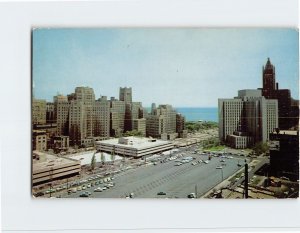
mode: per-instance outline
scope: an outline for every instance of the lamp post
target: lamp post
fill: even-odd
[[[222,180],[223,181],[224,180],[223,175],[223,167],[219,170],[221,170]]]
[[[244,184],[245,192],[245,199],[249,198],[248,197],[248,166],[246,158],[245,161],[245,186]]]

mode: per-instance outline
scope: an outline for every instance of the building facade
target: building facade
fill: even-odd
[[[284,131],[278,130],[270,133],[270,164],[271,174],[277,177],[284,176],[289,178],[295,181],[299,180],[299,131],[294,131],[288,130]]]
[[[61,95],[57,95],[56,97],[55,95],[53,99],[54,103],[54,119],[56,120],[57,126],[57,135],[68,135],[69,131],[69,105],[68,98],[65,96]]]
[[[141,136],[146,136],[146,119],[144,118],[140,118],[142,119],[134,119],[133,122],[133,126],[132,130],[135,130],[141,133],[143,135]]]
[[[101,137],[106,138],[110,136],[110,103],[107,99],[107,98],[103,96],[103,97],[95,101],[94,108],[93,122],[94,126],[94,134],[93,132],[94,137]]]
[[[120,101],[124,101],[126,103],[124,104],[131,103],[132,103],[132,88],[130,87],[131,88],[123,87],[125,88],[120,87],[119,94],[119,99]]]
[[[278,127],[278,105],[277,100],[271,99],[265,99],[261,94],[261,90],[242,90],[238,92],[238,96],[233,99],[219,99],[218,107],[219,115],[219,135],[220,141],[228,143],[230,146],[238,148],[247,148],[258,142],[267,142],[269,139],[269,134],[274,131],[274,129]]]
[[[125,106],[126,106],[124,101],[120,101],[113,98],[110,101],[110,122],[111,120],[110,127],[110,135],[113,136],[121,136],[124,131],[125,113]]]
[[[299,102],[291,97],[290,89],[279,89],[279,85],[276,81],[275,66],[271,62],[269,57],[266,64],[262,69],[262,81],[263,85],[262,90],[262,95],[267,99],[277,99],[278,101],[279,129],[289,129],[293,127],[298,127],[299,121],[299,105],[296,106],[292,103]]]
[[[46,102],[45,100],[37,99],[33,99],[32,102],[32,124],[45,124],[46,122]]]
[[[33,130],[32,139],[32,151],[46,151],[47,149],[47,138],[46,131],[40,130]]]

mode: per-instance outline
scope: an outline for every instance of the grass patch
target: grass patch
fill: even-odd
[[[219,145],[221,146],[215,146],[203,149],[206,151],[220,151],[225,149],[227,147],[223,146]]]

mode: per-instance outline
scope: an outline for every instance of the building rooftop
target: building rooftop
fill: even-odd
[[[135,149],[139,150],[149,148],[158,146],[163,145],[171,144],[170,142],[156,139],[143,137],[137,137],[131,136],[129,137],[125,137],[112,139],[100,141],[96,142],[96,144],[103,144],[112,145],[120,147]]]
[[[281,135],[297,135],[298,133],[298,131],[294,130],[280,130],[279,133]],[[275,132],[274,130],[273,134],[277,134],[276,130]]]
[[[74,159],[58,157],[57,156],[45,153],[44,152],[34,151],[33,153],[34,155],[39,157],[39,160],[35,159],[33,159],[33,171],[39,170],[41,169],[45,169],[62,165],[65,165],[71,163],[78,163],[78,161],[74,160]]]

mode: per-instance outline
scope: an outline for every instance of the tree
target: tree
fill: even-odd
[[[96,161],[95,153],[94,153],[91,160],[91,170],[94,170],[95,169]]]
[[[115,158],[115,154],[113,153],[112,152],[110,157],[112,162],[114,163]]]
[[[132,136],[136,136],[139,137],[143,136],[142,132],[135,130],[131,130],[133,131],[127,131],[124,133],[123,134],[124,137]]]
[[[267,143],[259,142],[255,144],[253,148],[252,148],[254,152],[258,155],[265,153],[267,153],[269,151],[269,147]]]
[[[102,151],[101,154],[101,161],[103,165],[105,162],[105,157]]]

